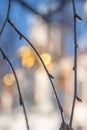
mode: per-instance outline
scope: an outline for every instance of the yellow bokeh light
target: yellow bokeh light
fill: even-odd
[[[41,57],[43,61],[45,64],[45,65],[49,65],[51,62],[51,57],[48,53],[45,53],[41,54]]]
[[[33,67],[35,63],[36,59],[36,57],[34,53],[29,47],[25,46],[21,47],[21,48],[19,52],[21,57],[22,63],[23,66],[28,67]]]
[[[14,75],[10,73],[8,74],[7,74],[3,77],[3,81],[5,85],[10,86],[14,84],[15,80]]]
[[[31,55],[32,53],[32,52],[29,47],[25,46],[23,46],[22,48],[21,46],[20,52],[20,56],[23,57],[27,57]]]
[[[26,58],[22,58],[22,65],[28,67],[33,67],[33,66],[35,62],[33,57],[24,57]]]

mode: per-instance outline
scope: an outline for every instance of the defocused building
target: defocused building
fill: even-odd
[[[50,53],[53,56],[53,60],[58,61],[60,57],[65,55],[66,53],[66,43],[64,41],[66,40],[66,36],[68,32],[67,29],[67,27],[65,25],[61,26],[59,25],[61,24],[55,24],[47,23],[43,20],[40,18],[38,18],[37,22],[35,24],[31,29],[31,34],[33,41],[33,43],[41,54],[42,52],[46,52]],[[65,32],[66,30],[66,34]]]

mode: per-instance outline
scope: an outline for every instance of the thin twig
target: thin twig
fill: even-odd
[[[7,21],[9,17],[11,5],[11,0],[9,0],[8,7],[7,15],[5,20],[3,24],[0,32],[0,36],[1,36],[5,27]]]
[[[0,46],[0,50],[2,54],[4,59],[6,59],[6,60],[8,63],[14,75],[16,82],[18,90],[19,96],[19,102],[21,106],[22,104],[23,109],[26,122],[26,124],[27,130],[29,130],[28,118],[27,115],[24,103],[23,99],[20,88],[19,83],[17,77],[17,76],[14,69],[12,64],[6,55],[1,47]]]
[[[8,22],[11,26],[18,34],[18,35],[26,41],[28,41],[26,42],[30,45],[34,52],[40,60],[48,76],[53,89],[57,102],[57,103],[59,107],[60,112],[62,120],[62,122],[64,122],[63,111],[63,109],[60,103],[56,90],[53,83],[52,79],[53,75],[52,77],[51,75],[48,71],[48,70],[45,65],[40,55],[36,49],[28,39],[19,31],[11,21],[11,20],[8,19]]]
[[[75,106],[76,99],[80,101],[82,100],[79,98],[78,99],[77,92],[77,50],[78,46],[77,41],[77,30],[76,23],[76,19],[82,20],[82,19],[76,12],[75,2],[76,1],[72,0],[73,14],[74,24],[73,28],[74,26],[74,65],[73,69],[74,73],[74,94],[72,107],[70,119],[70,126],[72,126],[73,118]]]
[[[77,95],[77,41],[76,28],[76,11],[75,4],[74,0],[72,0],[73,11],[74,25],[74,65],[73,69],[74,73],[74,94],[73,101],[71,114],[70,121],[70,126],[72,126],[73,118],[75,106],[75,103]]]

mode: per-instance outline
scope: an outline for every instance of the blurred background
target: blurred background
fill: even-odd
[[[53,81],[60,101],[63,107],[64,111],[64,117],[68,124],[70,116],[72,106],[73,92],[73,70],[72,72],[73,64],[74,47],[73,44],[74,40],[73,39],[73,14],[71,0],[31,0],[12,0],[11,6],[10,17],[11,20],[14,24],[29,40],[35,47],[38,51],[50,73],[55,77]],[[61,119],[54,93],[46,73],[40,62],[35,54],[25,40],[22,39],[20,40],[18,35],[8,23],[7,23],[2,35],[0,39],[0,45],[10,60],[16,72],[25,104],[29,121],[30,130],[58,130],[61,123]],[[22,108],[19,104],[19,97],[15,80],[14,76],[10,69],[9,65],[5,62],[0,52],[0,129],[3,130],[20,130],[18,129],[26,130],[26,126]],[[87,78],[86,80],[87,72],[87,0],[75,0],[77,12],[82,17],[83,21],[77,21],[77,36],[79,48],[78,49],[78,96],[82,98],[83,102],[82,103],[76,102],[74,117],[73,127],[77,130],[87,130],[87,96]],[[7,14],[8,4],[8,0],[0,0],[0,30],[2,26]]]

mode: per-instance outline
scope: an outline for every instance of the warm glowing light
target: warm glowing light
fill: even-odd
[[[22,65],[28,67],[33,67],[33,66],[35,62],[33,57],[24,57],[26,58],[22,58]]]
[[[32,52],[29,47],[25,46],[23,46],[22,48],[21,46],[20,52],[20,56],[23,57],[27,57],[31,55],[32,53]]]
[[[3,78],[3,82],[6,84],[4,85],[10,86],[14,84],[15,80],[14,75],[10,73],[8,74],[6,74]]]
[[[33,67],[35,63],[36,59],[36,57],[34,53],[29,47],[25,46],[24,46],[20,49],[20,53],[19,51],[22,61],[22,65],[28,67]]]
[[[51,56],[47,53],[43,53],[42,55],[41,53],[41,57],[45,64],[45,65],[49,65],[51,62]]]

